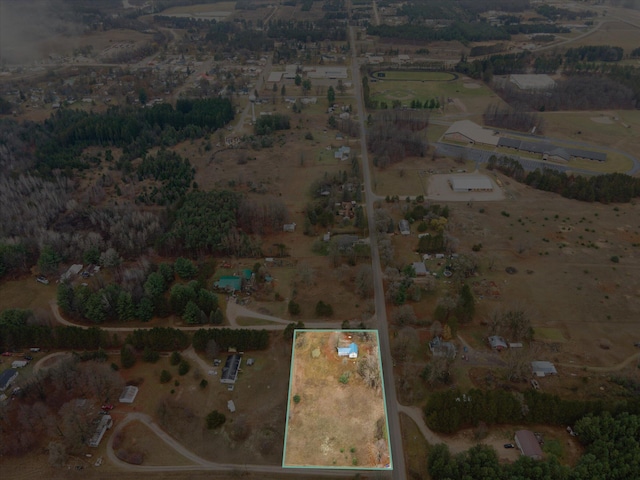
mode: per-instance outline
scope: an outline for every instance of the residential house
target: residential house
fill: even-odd
[[[515,434],[515,441],[522,454],[536,460],[542,459],[542,450],[538,441],[534,433],[528,430],[518,430]]]
[[[429,347],[432,354],[434,356],[450,358],[455,358],[457,353],[454,343],[443,341],[441,337],[435,336],[429,343]]]
[[[0,373],[0,391],[3,391],[10,387],[13,382],[19,374],[16,369],[10,368]]]
[[[426,276],[428,273],[427,268],[423,262],[413,262],[412,266],[417,277]]]
[[[358,347],[356,343],[352,342],[347,346],[343,347],[337,346],[337,352],[339,357],[346,357],[354,359],[358,357]]]
[[[554,375],[558,373],[553,363],[546,361],[533,361],[531,363],[533,374],[538,377],[543,377],[549,375]]]
[[[491,348],[499,352],[508,348],[508,345],[504,338],[500,336],[495,335],[493,336],[489,336],[488,339],[489,344]]]
[[[235,353],[228,356],[222,371],[220,382],[226,384],[235,384],[239,373],[241,362],[242,357],[239,353]]]
[[[401,234],[404,235],[409,235],[410,233],[410,226],[409,222],[405,219],[401,219],[403,220],[400,220],[398,226]]]

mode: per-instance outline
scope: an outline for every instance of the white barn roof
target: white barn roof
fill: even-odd
[[[459,192],[488,191],[493,191],[493,185],[490,179],[483,175],[469,175],[464,174],[460,175],[452,175],[450,178],[450,183],[454,191]]]
[[[500,137],[494,134],[494,131],[486,129],[479,125],[469,120],[462,120],[456,122],[451,125],[444,135],[445,137],[449,135],[456,134],[462,135],[475,143],[480,143],[490,145],[497,146]]]

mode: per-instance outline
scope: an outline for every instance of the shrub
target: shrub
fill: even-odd
[[[294,394],[293,400],[295,404],[301,403],[300,402],[301,398],[300,395],[296,394],[295,396]]]
[[[610,260],[614,263],[619,263],[620,260],[618,256],[615,255],[610,258]]]
[[[182,360],[181,354],[178,352],[175,351],[171,354],[170,359],[170,364],[173,366],[178,365]]]
[[[126,369],[131,368],[135,364],[136,360],[136,356],[133,348],[130,344],[125,344],[121,350],[121,366]]]
[[[188,373],[190,369],[190,364],[185,360],[184,360],[180,362],[178,369],[178,373],[182,376]]]
[[[320,300],[316,305],[316,315],[322,317],[329,317],[333,315],[333,309],[331,305]]]
[[[172,377],[171,373],[167,370],[162,370],[160,376],[160,382],[164,384],[164,383],[168,383],[172,378]]]
[[[302,312],[301,311],[300,305],[296,302],[292,300],[290,300],[288,304],[288,312],[292,315],[298,315]]]
[[[201,389],[205,389],[208,385],[208,381],[206,379],[202,379],[199,385]]]
[[[226,421],[226,416],[222,413],[221,413],[216,410],[214,410],[208,414],[206,418],[206,423],[207,429],[214,429],[218,428],[223,425]]]
[[[339,382],[346,385],[348,383],[350,376],[350,372],[345,372],[340,376],[339,381]]]
[[[147,346],[144,350],[143,355],[143,359],[145,362],[152,363],[156,363],[159,359],[159,353],[156,351],[152,350],[148,347]]]

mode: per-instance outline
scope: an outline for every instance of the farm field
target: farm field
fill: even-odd
[[[389,468],[390,456],[385,402],[382,388],[383,382],[380,366],[378,337],[376,331],[358,330],[326,331],[306,331],[296,330],[295,334],[291,373],[283,463],[284,467],[309,466],[336,468],[347,468],[384,469]],[[338,357],[337,346],[348,348],[349,342],[357,345],[356,358]]]

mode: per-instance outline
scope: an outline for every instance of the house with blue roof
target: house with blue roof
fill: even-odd
[[[354,359],[358,357],[358,347],[356,343],[352,342],[351,344],[346,347],[337,347],[338,355],[340,357],[346,357]]]

